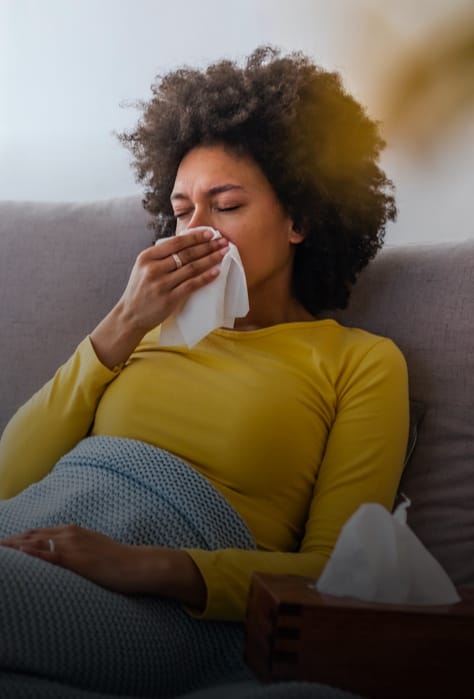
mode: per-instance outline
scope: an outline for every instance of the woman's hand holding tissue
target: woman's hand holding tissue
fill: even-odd
[[[219,273],[218,266],[228,250],[228,241],[224,238],[212,239],[213,233],[206,229],[183,236],[175,236],[165,240],[158,246],[149,247],[139,254],[132,270],[126,289],[116,305],[91,333],[90,338],[96,353],[101,362],[111,369],[125,362],[146,333],[161,323],[176,309],[183,304],[192,293],[214,280]],[[183,263],[178,266],[174,254]]]

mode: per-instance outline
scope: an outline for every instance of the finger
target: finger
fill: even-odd
[[[21,535],[5,539],[0,541],[0,545],[8,547],[16,547],[16,548],[20,545],[24,543],[31,542],[34,538],[31,536],[27,536]]]
[[[13,542],[9,541],[0,541],[0,546],[2,546],[8,548],[18,548],[20,544],[18,543]]]
[[[212,239],[214,234],[209,230],[205,230],[178,236],[173,236],[163,239],[159,239],[155,245],[145,250],[155,259],[163,259],[175,253],[178,253],[192,247],[202,245],[208,245],[214,242]]]
[[[183,248],[176,253],[171,253],[177,255],[178,255],[183,265],[188,264],[192,262],[203,258],[219,250],[228,250],[229,246],[229,241],[222,237],[220,238],[211,240],[207,242],[191,246],[187,246]]]
[[[37,553],[40,554],[46,554],[50,557],[55,555],[55,551],[52,551],[48,543],[43,540],[39,540],[36,542],[30,542],[23,540],[19,540],[13,542],[1,544],[2,546],[31,554],[32,555]]]
[[[191,294],[212,281],[219,275],[220,271],[219,267],[213,267],[196,276],[189,278],[173,288],[169,294],[170,304],[177,305],[184,302]]]
[[[188,269],[186,277],[190,274],[198,273],[202,272],[205,268],[219,263],[220,259],[225,255],[229,248],[229,242],[225,239],[221,238],[208,242],[210,243],[201,244],[186,248],[179,252],[173,253],[164,258],[150,258],[144,262],[147,264],[152,260],[154,264],[160,263],[161,268],[154,267],[157,274],[161,272],[170,273],[175,272],[183,267],[194,263],[200,260],[207,261],[204,266]],[[216,253],[223,251],[221,257]]]
[[[227,253],[227,249],[221,249],[205,257],[195,260],[193,260],[179,268],[168,274],[164,280],[163,288],[166,292],[172,290],[186,282],[194,278],[201,278],[201,282],[193,290],[203,285],[210,279],[215,278],[216,274],[212,273],[210,277],[201,277],[207,272],[219,266]]]
[[[42,528],[26,530],[18,534],[6,538],[0,541],[0,545],[7,545],[8,543],[21,541],[42,540],[46,539],[53,535],[55,536],[67,529],[70,525],[62,525],[54,527]]]
[[[28,546],[21,546],[17,549],[24,553],[35,557],[40,558],[49,562],[57,562],[57,554],[48,550],[40,549]]]
[[[211,241],[209,244],[196,246],[177,253],[173,253],[168,257],[161,261],[164,265],[166,261],[166,272],[173,272],[180,269],[184,266],[191,264],[199,260],[204,260],[216,252],[224,249],[223,257],[228,250],[229,243],[224,238],[217,241]],[[211,264],[220,259],[215,256],[212,259]]]
[[[52,545],[48,542],[53,541],[51,538],[47,538],[43,536],[33,537],[18,537],[7,542],[1,545],[17,548],[23,546],[43,549],[46,550],[52,550]]]

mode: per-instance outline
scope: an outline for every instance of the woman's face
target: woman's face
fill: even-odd
[[[237,246],[243,263],[249,290],[256,290],[263,285],[271,289],[273,284],[284,284],[289,291],[294,250],[294,244],[301,242],[303,236],[294,230],[292,221],[282,208],[268,180],[259,167],[251,158],[235,154],[221,146],[194,147],[181,161],[174,184],[171,200],[177,222],[176,232],[198,226],[210,226],[219,230],[222,235]]]

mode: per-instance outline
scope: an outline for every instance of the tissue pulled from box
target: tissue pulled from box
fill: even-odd
[[[371,602],[420,605],[442,605],[453,604],[461,600],[455,587],[441,566],[406,524],[406,504],[402,503],[392,515],[382,505],[372,503],[362,505],[350,518],[343,527],[332,554],[315,586],[319,592],[336,596],[349,597]]]

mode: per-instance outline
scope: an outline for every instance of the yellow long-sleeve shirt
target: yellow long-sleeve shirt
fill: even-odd
[[[243,619],[251,573],[256,570],[318,576],[329,558],[343,524],[362,502],[377,502],[391,509],[402,469],[408,430],[408,397],[406,364],[399,350],[390,340],[355,329],[346,328],[331,320],[281,324],[254,331],[216,330],[192,349],[158,346],[159,328],[147,335],[121,371],[112,371],[101,365],[87,337],[51,380],[20,409],[6,429],[0,442],[0,497],[10,497],[47,474],[58,459],[87,434],[119,436],[143,440],[170,451],[191,464],[219,490],[243,517],[256,539],[258,551],[226,549],[216,551],[188,550],[205,579],[208,595],[204,618]]]

